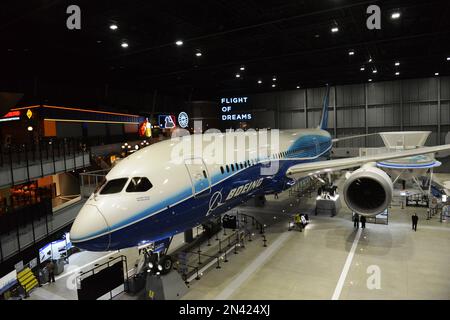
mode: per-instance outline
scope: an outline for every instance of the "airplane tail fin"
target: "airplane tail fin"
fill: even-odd
[[[331,86],[327,85],[326,94],[324,98],[323,105],[322,114],[320,123],[319,128],[323,130],[325,130],[327,129],[328,121],[328,117],[329,101],[330,87]]]

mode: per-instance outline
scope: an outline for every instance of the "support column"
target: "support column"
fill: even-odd
[[[334,89],[334,109],[333,107],[334,113],[334,137],[337,138],[337,86],[335,86]]]
[[[400,84],[400,131],[403,131],[404,122],[403,109],[403,82],[401,79]]]
[[[307,95],[307,89],[305,89],[304,92],[304,108],[305,124],[305,128],[308,128],[308,119],[307,102],[308,102]]]
[[[437,128],[437,144],[440,145],[441,143],[441,77],[438,77],[438,95],[437,114],[437,123],[438,121]]]
[[[192,242],[194,238],[193,237],[193,229],[189,229],[185,231],[184,232],[184,239],[185,243],[190,243]]]
[[[365,133],[366,135],[369,134],[368,125],[368,100],[367,87],[367,83],[364,84],[364,88],[365,106]],[[366,136],[365,138],[365,145],[366,149],[368,147],[367,138]]]

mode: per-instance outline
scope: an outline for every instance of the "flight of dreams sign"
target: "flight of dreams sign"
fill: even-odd
[[[232,98],[220,98],[221,120],[224,121],[247,121],[252,119],[252,114],[245,110],[241,110],[246,108],[249,100],[248,97],[236,97]]]

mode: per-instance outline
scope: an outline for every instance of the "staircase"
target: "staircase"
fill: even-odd
[[[19,272],[17,277],[20,284],[23,288],[27,294],[34,288],[38,285],[38,282],[35,276],[31,270],[29,267],[26,268],[20,272]]]

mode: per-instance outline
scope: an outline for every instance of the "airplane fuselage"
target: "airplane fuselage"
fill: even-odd
[[[104,251],[136,246],[168,238],[222,214],[258,195],[278,193],[291,187],[294,181],[286,176],[287,169],[296,164],[329,159],[332,143],[330,135],[327,131],[319,129],[280,130],[277,151],[261,158],[259,150],[249,147],[240,148],[237,144],[232,149],[233,156],[225,152],[220,162],[214,161],[214,155],[209,155],[206,151],[211,142],[211,135],[197,135],[177,139],[190,139],[193,145],[196,139],[201,139],[203,151],[200,158],[189,153],[185,154],[182,162],[174,163],[173,159],[178,143],[172,139],[154,144],[139,151],[122,160],[106,176],[107,182],[123,179],[123,185],[120,191],[109,194],[102,194],[103,187],[89,198],[75,221],[71,231],[71,239],[77,247],[92,251]],[[135,177],[146,177],[151,183],[151,188],[144,192],[128,192],[128,186]],[[248,135],[247,139],[252,139],[253,132],[219,134],[234,141],[234,135]],[[267,166],[276,164],[274,172],[267,173]],[[264,148],[275,150],[268,141]]]

